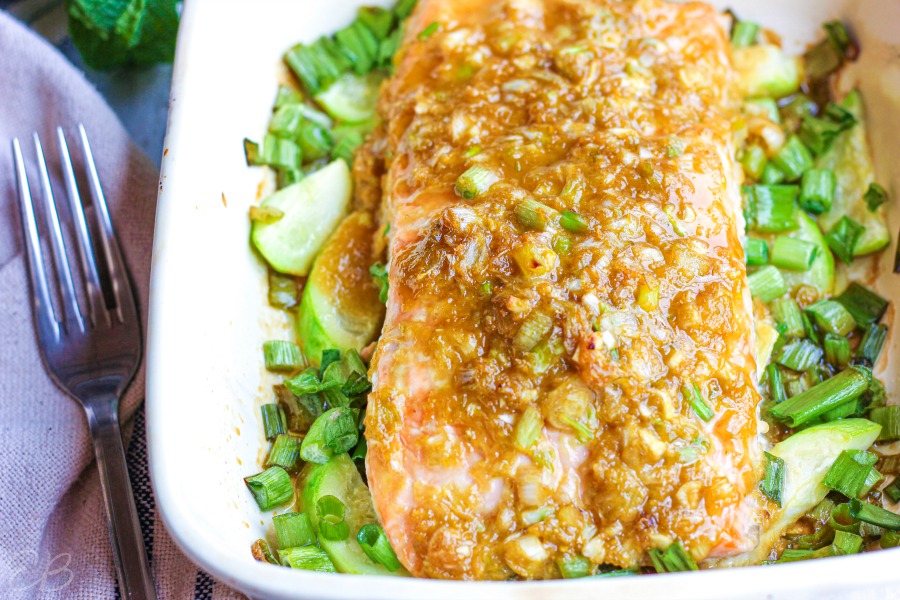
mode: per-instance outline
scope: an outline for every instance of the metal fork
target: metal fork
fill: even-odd
[[[40,349],[45,368],[56,385],[81,403],[86,413],[95,449],[116,569],[120,588],[127,599],[156,599],[144,548],[127,469],[118,416],[119,400],[138,369],[142,346],[140,324],[128,273],[117,242],[84,126],[78,128],[90,194],[96,216],[95,239],[99,240],[101,260],[106,269],[107,294],[105,298],[96,255],[63,129],[56,128],[60,158],[74,231],[87,311],[81,306],[75,288],[45,159],[38,134],[33,134],[55,282],[58,292],[59,310],[55,312],[51,300],[51,282],[46,272],[31,193],[19,139],[12,142],[22,226],[26,249],[33,317]]]

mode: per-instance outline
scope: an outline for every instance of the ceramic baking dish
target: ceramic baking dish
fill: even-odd
[[[261,342],[291,334],[282,313],[267,307],[265,268],[249,249],[247,209],[256,196],[262,173],[246,167],[241,142],[244,136],[259,139],[265,130],[278,81],[286,76],[279,58],[288,46],[334,31],[351,21],[359,0],[190,0],[186,5],[179,39],[160,188],[153,259],[148,350],[147,405],[151,472],[158,506],[169,531],[187,555],[217,578],[257,598],[350,598],[405,600],[536,598],[672,599],[731,598],[808,599],[893,597],[900,582],[900,550],[782,565],[672,575],[526,583],[469,583],[319,574],[274,567],[254,561],[248,547],[264,534],[270,515],[260,514],[241,478],[258,471],[264,447],[257,406],[269,397],[271,382],[261,365]],[[900,193],[900,140],[896,126],[900,116],[900,0],[716,0],[713,4],[734,9],[743,18],[759,21],[783,35],[787,46],[795,51],[820,35],[820,23],[838,17],[849,23],[863,46],[862,57],[844,82],[859,81],[869,110],[878,180],[889,186],[894,198]],[[890,391],[900,391],[900,336],[892,335],[888,357],[877,366]],[[882,259],[876,289],[887,298],[900,299],[900,275],[891,275],[889,259]],[[890,209],[891,232],[900,229],[900,206]],[[885,257],[893,257],[895,239]]]

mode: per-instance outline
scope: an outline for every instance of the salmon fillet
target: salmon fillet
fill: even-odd
[[[761,474],[752,315],[740,235],[743,229],[732,136],[737,105],[727,37],[719,14],[705,4],[604,0],[421,0],[380,101],[386,161],[382,212],[389,225],[389,291],[386,320],[371,366],[373,385],[366,414],[367,474],[377,511],[399,559],[416,576],[459,579],[553,578],[561,576],[560,565],[584,557],[593,564],[626,567],[649,564],[647,551],[679,542],[698,560],[741,553],[757,544],[759,511],[752,493]],[[492,174],[493,185],[468,200],[454,190],[458,177],[476,164]]]

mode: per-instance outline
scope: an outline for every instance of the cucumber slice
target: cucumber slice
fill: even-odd
[[[745,97],[771,97],[778,98],[789,95],[799,89],[802,78],[802,63],[800,58],[789,56],[778,46],[767,44],[760,44],[741,48],[734,48],[732,53],[734,66],[738,74],[739,85]]]
[[[319,498],[329,495],[335,496],[345,504],[345,519],[350,531],[348,538],[341,541],[330,541],[320,537],[319,544],[328,555],[340,573],[361,574],[394,575],[409,576],[404,568],[392,573],[382,566],[371,561],[361,548],[356,539],[358,532],[364,525],[377,523],[374,507],[369,490],[364,483],[354,463],[347,453],[336,456],[324,464],[308,464],[298,480],[302,508],[311,518],[314,527],[318,532],[319,520],[315,505]]]
[[[867,131],[861,95],[855,90],[847,95],[841,105],[857,118],[857,124],[837,137],[828,151],[816,160],[816,168],[833,170],[837,179],[837,187],[834,200],[830,209],[818,217],[823,230],[827,231],[845,215],[857,221],[865,227],[865,231],[861,237],[854,252],[854,257],[876,252],[886,247],[890,242],[884,204],[873,212],[869,210],[864,198],[865,193],[874,179],[874,169],[867,137]]]
[[[335,231],[315,261],[301,297],[297,322],[297,336],[308,360],[314,365],[319,365],[322,351],[331,348],[360,351],[376,338],[384,315],[384,304],[379,301],[379,292],[369,272],[370,267],[375,261],[371,251],[377,227],[371,215],[365,212],[355,212],[348,216]]]
[[[803,211],[798,211],[798,228],[787,233],[788,237],[805,241],[815,244],[818,250],[810,268],[806,271],[799,271],[781,270],[788,290],[793,290],[798,286],[803,284],[812,286],[819,290],[822,298],[826,297],[832,293],[834,285],[834,258],[817,223]]]
[[[332,118],[349,123],[358,123],[372,119],[375,115],[379,87],[385,76],[382,71],[373,71],[363,76],[359,76],[351,72],[344,74],[323,92],[316,95],[315,99]]]
[[[278,220],[271,223],[254,222],[251,232],[252,243],[275,270],[284,273],[300,276],[308,275],[314,258],[347,211],[352,193],[352,181],[349,168],[343,160],[337,160],[300,181],[278,191],[262,202],[261,206],[280,210],[284,215]]]

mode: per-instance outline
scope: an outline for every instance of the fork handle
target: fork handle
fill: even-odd
[[[118,417],[118,400],[114,395],[86,403],[85,407],[94,444],[111,543],[119,585],[123,598],[134,600],[156,600],[157,596],[153,584],[132,492]]]

